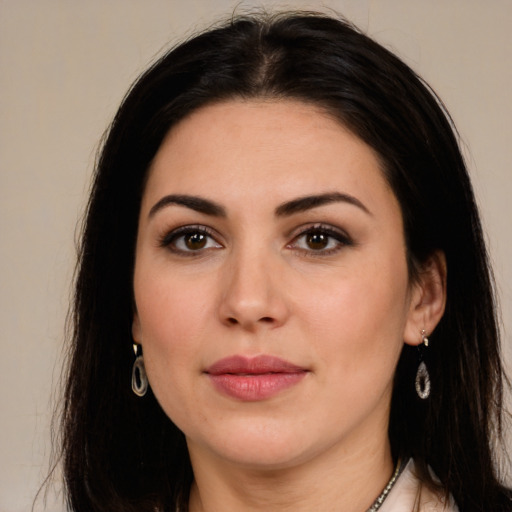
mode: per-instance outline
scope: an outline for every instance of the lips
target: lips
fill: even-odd
[[[308,372],[306,368],[300,367],[287,361],[271,356],[261,355],[255,357],[233,356],[219,360],[205,370],[215,388],[222,394],[244,401],[256,401],[268,399],[284,390],[297,384],[305,377]]]

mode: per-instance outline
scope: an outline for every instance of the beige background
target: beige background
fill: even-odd
[[[229,0],[89,0],[82,2],[67,0],[0,0],[0,380],[0,512],[29,511],[36,491],[47,471],[50,443],[51,396],[57,385],[74,257],[73,234],[84,203],[98,140],[131,82],[154,56],[183,36],[204,27],[220,15],[258,3]],[[482,210],[502,301],[505,330],[505,350],[512,353],[512,239],[511,224],[512,176],[512,99],[512,0],[334,0],[322,2],[267,2],[262,5],[336,9],[391,49],[425,77],[443,98],[458,125]],[[52,512],[63,510],[50,494],[47,509]],[[43,510],[41,500],[34,509]]]

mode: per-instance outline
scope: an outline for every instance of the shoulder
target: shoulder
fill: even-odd
[[[379,511],[382,512],[460,512],[453,499],[446,500],[443,496],[427,488],[417,477],[414,470],[414,461],[410,460],[387,497]]]

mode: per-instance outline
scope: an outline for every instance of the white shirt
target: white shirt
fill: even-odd
[[[452,498],[447,502],[443,497],[433,492],[420,482],[414,473],[414,461],[411,459],[396,482],[380,508],[378,512],[458,512],[458,508]]]

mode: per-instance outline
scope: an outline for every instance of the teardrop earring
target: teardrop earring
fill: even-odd
[[[146,373],[145,368],[144,362],[142,354],[141,345],[135,343],[133,346],[136,358],[133,365],[132,370],[132,379],[131,383],[134,394],[142,398],[146,393],[148,388],[148,381]]]
[[[424,359],[424,351],[429,345],[429,340],[426,333],[425,329],[422,329],[421,334],[422,340],[422,344],[418,347],[419,353],[419,364],[415,380],[415,388],[418,395],[420,399],[426,399],[429,397],[431,389],[431,383],[430,378],[426,364],[423,359]]]

